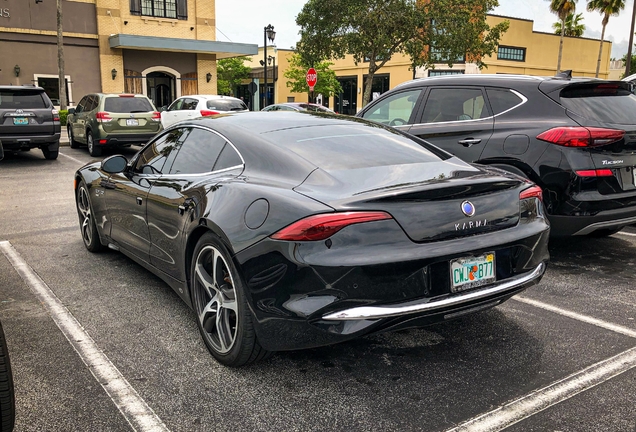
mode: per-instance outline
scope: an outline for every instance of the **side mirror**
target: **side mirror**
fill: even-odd
[[[163,112],[167,111],[167,106],[162,106],[161,108],[160,106],[159,112]]]
[[[126,168],[128,164],[128,160],[122,155],[114,155],[104,159],[101,163],[101,169],[106,172],[112,174],[119,173],[123,172]]]
[[[67,113],[70,114],[75,114],[76,111],[75,108],[68,108]]]

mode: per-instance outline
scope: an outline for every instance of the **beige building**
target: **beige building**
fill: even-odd
[[[179,96],[199,93],[216,94],[216,61],[221,58],[257,54],[257,45],[216,41],[215,0],[64,0],[62,4],[64,21],[65,72],[70,103],[76,102],[88,92],[141,93],[151,98],[157,107],[165,106]],[[0,42],[4,56],[0,56],[0,84],[35,83],[44,86],[52,99],[57,99],[56,6],[55,1],[43,0],[3,0],[0,24]]]

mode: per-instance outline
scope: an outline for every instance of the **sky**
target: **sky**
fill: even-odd
[[[295,18],[307,0],[269,0],[265,2],[261,0],[216,0],[217,40],[263,45],[264,29],[269,23],[274,26],[276,33],[274,44],[280,49],[289,49],[294,47],[299,38],[299,28],[295,23]],[[553,32],[552,24],[558,20],[557,16],[549,12],[549,0],[499,0],[500,4],[492,13],[499,15],[534,20],[534,31]],[[621,58],[627,51],[633,0],[626,0],[626,7],[618,17],[611,17],[607,27],[605,39],[612,41],[612,57]],[[584,0],[578,0],[577,13],[583,13],[583,22],[586,26],[585,37],[600,39],[602,27],[602,16],[596,12],[587,12]]]

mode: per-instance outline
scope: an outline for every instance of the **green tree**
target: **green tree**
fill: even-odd
[[[561,28],[566,28],[565,20],[570,13],[574,13],[576,4],[576,0],[550,0],[550,8],[551,12],[555,13],[561,21]],[[557,73],[561,73],[561,65],[563,45],[564,33],[563,31],[560,36],[560,41],[559,46],[557,66]]]
[[[611,16],[618,16],[625,7],[625,0],[590,0],[587,5],[588,12],[597,11],[603,15],[601,39],[600,44],[598,57],[595,77],[598,77],[600,68],[605,30]]]
[[[574,15],[574,13],[570,13],[566,18],[565,23],[565,36],[574,37],[581,37],[584,33],[586,26],[580,22],[584,19],[581,13]],[[562,22],[558,21],[553,24],[553,27],[556,35],[561,35]]]
[[[217,61],[217,93],[223,95],[234,95],[237,86],[241,84],[242,80],[249,78],[251,68],[244,65],[244,61],[251,61],[251,58],[245,57],[235,57],[231,58],[221,59]]]
[[[300,54],[296,53],[291,56],[288,68],[283,75],[288,79],[286,86],[291,89],[291,92],[298,93],[309,93],[309,89],[306,80],[306,73],[310,66],[315,68],[318,78],[314,89],[314,93],[330,97],[343,91],[334,71],[330,69],[331,63],[327,61],[315,62],[311,65],[307,63]]]
[[[347,55],[352,55],[356,64],[369,62],[363,99],[363,107],[370,99],[373,77],[397,52],[411,56],[413,67],[431,65],[439,60],[440,55],[446,59],[455,59],[466,56],[478,62],[479,67],[483,67],[482,57],[495,51],[500,36],[508,27],[507,21],[491,28],[486,23],[486,14],[499,4],[497,0],[437,0],[427,2],[423,0],[308,0],[295,20],[301,28],[301,38],[297,48],[304,61],[310,64],[319,60],[341,58]]]
[[[631,65],[636,65],[636,54],[632,54],[634,55],[631,55]],[[625,54],[621,59],[623,62],[623,64],[626,64],[627,60],[627,54]],[[631,74],[631,71],[626,71],[621,78],[623,78]]]

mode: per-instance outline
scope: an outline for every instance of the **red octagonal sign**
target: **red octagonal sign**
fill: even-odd
[[[317,74],[315,69],[313,68],[309,68],[306,75],[306,81],[311,91],[313,91],[313,89],[317,82]]]

